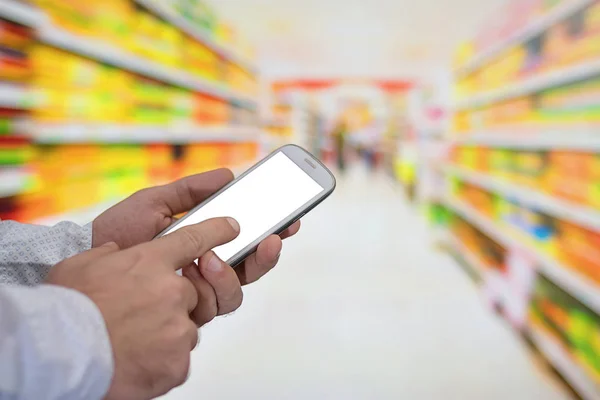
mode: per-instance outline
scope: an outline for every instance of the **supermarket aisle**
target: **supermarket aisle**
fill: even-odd
[[[431,249],[423,222],[403,202],[398,190],[383,176],[373,177],[358,169],[340,180],[338,190],[332,199],[307,219],[300,237],[286,244],[281,267],[270,276],[246,291],[245,305],[234,316],[216,321],[204,329],[201,346],[193,354],[192,375],[186,385],[168,395],[168,399],[419,399],[562,399],[567,397],[532,362],[525,349],[510,330],[486,309],[472,284],[448,257]]]

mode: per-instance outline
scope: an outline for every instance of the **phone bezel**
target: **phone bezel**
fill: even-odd
[[[271,235],[276,234],[278,235],[282,233],[294,223],[313,209],[330,195],[335,190],[336,184],[336,180],[334,176],[323,163],[306,150],[299,146],[291,144],[282,147],[276,150],[250,168],[224,187],[188,212],[187,214],[164,230],[155,238],[163,237],[169,231],[186,220],[190,216],[205,205],[210,202],[271,158],[281,152],[283,153],[321,186],[324,190],[300,207],[279,223],[273,227],[228,260],[223,260],[233,267],[237,266],[242,262],[250,255],[254,253],[261,242]]]

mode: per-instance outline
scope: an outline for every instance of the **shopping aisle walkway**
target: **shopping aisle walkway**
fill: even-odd
[[[567,399],[533,362],[522,344],[504,324],[484,307],[476,289],[450,258],[430,248],[424,223],[404,202],[398,191],[384,175],[374,177],[358,168],[349,175],[340,179],[336,194],[306,219],[300,237],[286,243],[280,267],[269,276],[246,290],[245,303],[235,315],[214,322],[203,330],[201,346],[193,353],[192,374],[187,384],[168,395],[167,399],[292,399],[296,400],[321,399],[427,399],[487,399]]]

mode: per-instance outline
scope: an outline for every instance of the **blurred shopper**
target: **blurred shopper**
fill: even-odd
[[[346,161],[345,157],[346,147],[346,142],[348,131],[347,125],[342,119],[336,124],[332,134],[335,146],[337,158],[337,165],[340,172],[344,172],[346,168]]]
[[[384,134],[386,128],[385,121],[374,121],[367,129],[368,142],[366,159],[367,157],[367,164],[372,171],[375,171],[379,165],[380,157],[380,151]]]
[[[372,121],[372,122],[349,135],[350,140],[355,148],[360,159],[364,161],[367,166],[371,171],[375,171],[377,164],[379,150],[385,125],[378,121]]]
[[[188,374],[191,351],[198,343],[198,328],[216,317],[234,311],[242,302],[241,286],[256,281],[276,265],[282,247],[281,238],[274,236],[266,239],[243,265],[234,270],[218,258],[210,249],[234,239],[240,231],[237,222],[228,218],[219,218],[185,228],[158,240],[150,241],[173,222],[176,215],[189,210],[232,180],[231,171],[220,170],[184,179],[169,185],[141,191],[102,214],[88,226],[82,227],[66,222],[49,228],[0,221],[0,399],[149,399],[163,394],[184,382]],[[294,235],[300,227],[295,224],[284,236]],[[174,272],[183,268],[181,277]],[[198,267],[193,261],[199,258]]]

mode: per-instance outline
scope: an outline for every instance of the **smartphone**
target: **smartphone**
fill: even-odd
[[[232,217],[240,224],[240,235],[231,242],[213,249],[222,260],[235,267],[256,251],[257,245],[271,235],[280,234],[318,205],[334,191],[336,184],[335,176],[315,157],[307,151],[297,145],[287,145],[278,149],[192,210],[157,236],[162,237],[184,227],[218,217]]]

